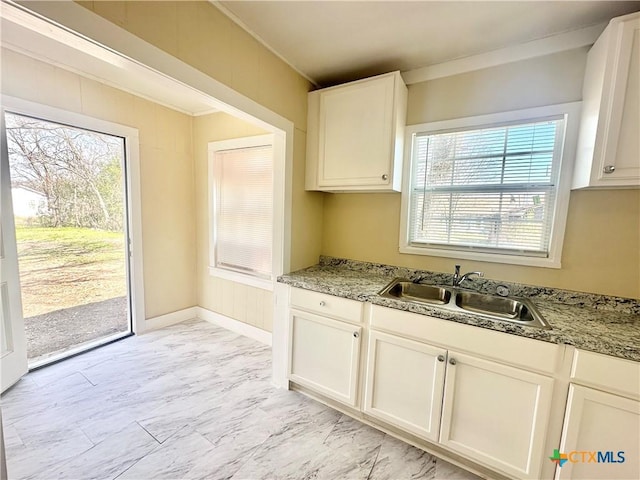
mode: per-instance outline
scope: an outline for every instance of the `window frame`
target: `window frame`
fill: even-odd
[[[571,182],[575,160],[580,113],[582,101],[532,108],[412,125],[406,126],[405,146],[399,243],[399,252],[405,254],[423,255],[509,264],[553,268],[561,268],[561,256],[568,210]],[[552,221],[548,256],[530,255],[519,255],[497,252],[487,252],[447,245],[440,247],[432,245],[421,247],[410,243],[411,182],[414,169],[414,136],[445,131],[471,129],[517,123],[558,116],[564,116],[564,139],[561,145],[560,162],[558,176],[555,207],[552,213]]]
[[[272,265],[270,279],[235,270],[223,268],[216,266],[216,205],[215,201],[219,187],[216,174],[215,154],[219,151],[247,148],[270,145],[272,149],[274,159],[272,169],[273,167],[274,187],[275,183],[277,146],[274,133],[255,136],[245,137],[208,143],[208,175],[209,251],[209,262],[208,269],[211,276],[228,280],[269,291],[274,289],[276,255],[275,250],[275,230],[277,222],[274,210],[274,217],[272,223],[271,247]],[[273,199],[275,208],[276,198],[274,194]]]

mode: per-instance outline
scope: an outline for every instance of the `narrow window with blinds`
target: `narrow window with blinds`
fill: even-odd
[[[481,126],[456,130],[417,133],[413,135],[412,164],[408,219],[408,242],[410,246],[535,257],[548,257],[557,197],[565,118],[560,116],[499,125]]]
[[[214,268],[232,271],[270,281],[272,277],[273,202],[273,145],[257,145],[248,147],[213,151],[213,159],[213,250]]]

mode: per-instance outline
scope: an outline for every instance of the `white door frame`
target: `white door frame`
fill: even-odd
[[[0,244],[0,306],[1,310],[0,317],[3,345],[0,361],[1,379],[0,392],[3,392],[15,383],[28,371],[26,339],[22,314],[22,307],[18,264],[17,249],[10,182],[8,152],[7,146],[4,113],[0,110],[1,157],[0,162],[0,201],[1,221]]]
[[[140,179],[139,144],[137,129],[73,112],[5,95],[2,95],[2,115],[7,112],[30,116],[44,120],[68,125],[121,137],[125,139],[125,155],[123,167],[123,174],[125,175],[126,193],[128,247],[129,257],[127,273],[127,280],[130,299],[130,307],[132,319],[132,331],[137,334],[144,332],[145,318],[143,269],[141,201]]]

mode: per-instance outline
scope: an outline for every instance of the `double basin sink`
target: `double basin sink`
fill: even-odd
[[[545,329],[552,329],[529,299],[496,296],[454,287],[437,286],[415,283],[407,279],[397,278],[379,292],[380,296],[414,303],[423,304],[452,311],[477,315],[486,318]]]

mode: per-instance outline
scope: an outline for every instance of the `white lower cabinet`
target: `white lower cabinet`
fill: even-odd
[[[290,338],[289,379],[295,382],[348,405],[355,406],[357,402],[358,378],[361,327],[344,322],[296,310],[291,310],[290,321]]]
[[[474,462],[479,466],[514,479],[548,478],[553,470],[550,458],[556,449],[568,457],[562,467],[555,468],[555,479],[639,479],[640,472],[640,363],[502,333],[403,311],[358,302],[321,293],[292,289],[289,307],[289,381],[364,413],[368,421],[386,425],[439,446],[443,450]],[[560,426],[567,389],[568,395],[561,435]],[[363,334],[367,341],[366,352],[360,350]],[[365,379],[360,382],[361,352]]]
[[[446,450],[511,478],[536,479],[541,477],[544,463],[552,453],[545,451],[555,382],[554,377],[562,350],[556,345],[515,337],[416,314],[375,306],[365,309],[358,302],[292,288],[290,307],[289,380],[363,412],[369,420],[382,422],[414,436],[439,445]],[[359,381],[361,341],[364,332],[368,348],[363,352],[364,382]],[[366,331],[361,320],[369,314]]]
[[[363,412],[427,440],[437,442],[455,452],[516,478],[539,478],[553,391],[553,379],[546,376],[423,343],[372,330],[369,334],[369,343]]]
[[[606,479],[619,480],[640,478],[640,402],[617,395],[586,387],[572,384],[570,387],[560,451],[568,456],[562,467],[556,468],[556,479],[583,479],[587,480]]]
[[[546,376],[449,350],[448,355],[440,437],[440,443],[453,451],[497,469],[517,478],[539,478],[540,469],[551,406],[553,379]]]
[[[367,373],[363,411],[367,414],[397,426],[415,435],[434,442],[438,440],[446,357],[447,353],[444,349],[378,332],[372,330],[369,335],[369,344],[367,366]]]

